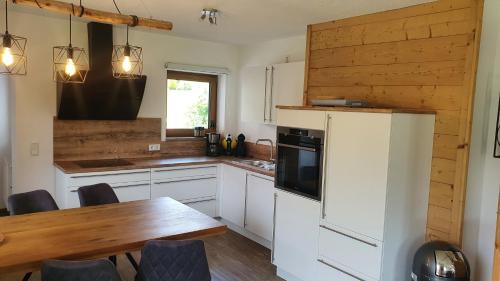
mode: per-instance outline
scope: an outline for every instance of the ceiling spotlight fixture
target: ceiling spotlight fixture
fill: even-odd
[[[0,43],[1,43],[1,61],[2,69],[0,69],[0,74],[13,75],[26,75],[27,71],[27,58],[25,53],[27,41],[27,39],[25,38],[13,35],[8,32],[8,1],[6,0],[5,3],[5,12],[6,30],[4,34],[1,34],[2,39]]]
[[[202,10],[200,19],[203,21],[208,17],[210,24],[217,25],[217,16],[219,15],[219,11],[216,9],[211,8],[209,9],[204,9]]]
[[[84,83],[89,69],[87,54],[84,48],[73,47],[72,42],[71,13],[69,16],[69,46],[59,46],[53,47],[53,77],[54,81],[64,83]]]

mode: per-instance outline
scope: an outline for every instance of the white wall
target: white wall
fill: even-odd
[[[500,88],[500,19],[498,15],[500,0],[486,0],[478,71],[475,104],[471,148],[469,176],[466,202],[463,246],[473,268],[473,281],[491,281],[498,198],[500,181],[500,159],[493,158],[494,138]]]
[[[249,45],[241,48],[240,63],[241,68],[253,66],[268,65],[278,63],[284,63],[287,56],[290,62],[297,61],[302,61],[305,59],[306,39],[306,35],[274,40],[257,44]],[[255,141],[259,138],[268,138],[274,141],[276,138],[276,126],[270,125],[266,125],[241,121],[240,115],[238,118],[238,133],[243,132],[246,136],[248,141]],[[239,91],[241,96],[241,88]],[[236,134],[236,132],[231,133]]]
[[[28,38],[28,75],[24,77],[13,77],[12,82],[12,93],[16,96],[13,108],[13,186],[16,193],[42,188],[54,193],[54,182],[52,124],[53,117],[56,113],[56,86],[52,79],[52,47],[58,45],[66,45],[68,41],[68,25],[67,18],[39,12],[31,12],[17,9],[10,13],[10,33]],[[166,62],[173,62],[198,65],[228,67],[233,74],[228,77],[226,98],[229,104],[235,104],[237,99],[237,84],[239,53],[239,48],[235,46],[188,39],[171,36],[166,32],[143,30],[131,30],[129,42],[142,46],[144,53],[144,73],[149,77],[139,117],[166,117],[166,73],[164,66]],[[78,21],[73,24],[73,45],[87,48],[87,30],[85,22]],[[237,126],[235,113],[237,108],[229,106],[229,112],[225,112],[226,127]],[[36,157],[30,156],[30,146],[31,142],[38,142],[40,146],[40,155]],[[124,28],[115,28],[115,42],[123,43],[125,35]]]

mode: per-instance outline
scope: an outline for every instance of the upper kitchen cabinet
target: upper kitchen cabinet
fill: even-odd
[[[248,122],[270,124],[276,124],[276,105],[286,105],[293,106],[302,105],[303,97],[304,73],[304,61],[299,62],[295,62],[265,66],[248,67],[243,70],[241,76],[241,90],[242,94],[241,101],[241,121]]]

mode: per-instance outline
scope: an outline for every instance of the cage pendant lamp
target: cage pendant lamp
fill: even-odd
[[[62,83],[84,83],[89,69],[89,64],[87,54],[85,48],[73,47],[71,38],[72,36],[71,17],[70,13],[69,20],[69,46],[57,46],[53,47],[53,77],[54,81]]]
[[[142,77],[143,65],[143,57],[142,48],[137,46],[133,46],[129,44],[129,26],[127,26],[126,36],[127,40],[125,45],[114,45],[113,48],[112,62],[113,76],[118,79],[136,79]]]
[[[27,39],[25,38],[10,34],[8,30],[8,0],[5,0],[5,14],[6,30],[4,34],[1,34],[2,39],[0,43],[1,43],[0,66],[1,64],[0,74],[7,75],[27,75],[27,62],[26,51]]]

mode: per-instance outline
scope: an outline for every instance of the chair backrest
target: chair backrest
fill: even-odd
[[[114,191],[109,184],[103,183],[93,185],[80,187],[78,190],[78,194],[80,202],[81,207],[95,206],[99,205],[108,204],[119,203],[119,200]]]
[[[108,260],[101,259],[103,260],[87,261],[67,261],[51,260],[43,263],[41,271],[41,281],[122,281],[114,265]]]
[[[142,251],[142,255],[136,281],[210,281],[211,277],[208,264],[203,241],[194,240],[188,241],[148,241]]]
[[[49,211],[59,210],[57,205],[53,198],[48,191],[44,190],[36,190],[34,191],[11,195],[8,199],[8,207],[10,215],[18,215]]]

